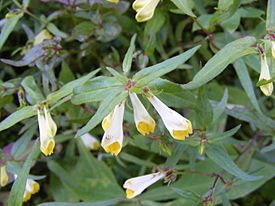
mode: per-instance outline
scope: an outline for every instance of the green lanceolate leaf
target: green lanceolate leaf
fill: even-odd
[[[190,1],[186,0],[171,0],[181,11],[188,15],[192,17],[196,17],[194,13],[192,12],[192,8],[190,6]]]
[[[188,90],[184,90],[180,85],[170,81],[164,79],[158,78],[148,84],[149,89],[155,94],[163,101],[169,106],[177,108],[187,107],[188,108],[192,108],[192,109],[196,108],[196,104],[193,103],[197,100],[196,99],[192,92]]]
[[[9,36],[10,34],[13,30],[19,20],[23,15],[23,12],[21,11],[10,11],[6,16],[4,26],[2,28],[0,36],[0,50],[4,44]]]
[[[267,31],[271,31],[275,32],[275,0],[268,0],[267,10],[266,25],[266,29]]]
[[[213,16],[210,22],[211,25],[214,26],[219,22],[226,20],[234,14],[237,10],[238,9],[241,2],[241,0],[234,0],[230,1],[226,1],[228,2],[225,4],[224,3],[220,4],[220,0],[219,2],[218,9]]]
[[[8,128],[25,119],[34,116],[36,113],[36,109],[35,111],[36,106],[27,106],[15,112],[10,115],[0,123],[0,131],[4,130]]]
[[[82,85],[75,88],[73,92],[74,92],[74,94],[71,100],[73,104],[79,105],[80,104],[91,102],[96,102],[101,101],[114,93],[118,93],[123,91],[124,87],[122,83],[118,81],[115,77],[109,77],[102,76],[94,78],[88,81]]]
[[[14,159],[19,159],[23,156],[24,152],[26,152],[27,147],[31,140],[37,130],[37,126],[38,125],[34,124],[21,136],[20,136],[14,144],[11,152]]]
[[[126,83],[128,81],[127,77],[121,74],[112,68],[110,67],[106,67],[106,68],[116,79],[122,83]]]
[[[207,96],[206,90],[203,86],[202,88],[200,88],[197,101],[197,106],[196,111],[197,109],[196,116],[196,126],[199,128],[204,129],[208,128],[212,121],[213,117],[213,110],[209,100]]]
[[[101,201],[91,202],[71,203],[61,202],[52,202],[39,204],[38,206],[112,206],[118,204],[121,200],[122,202],[122,198],[117,198],[113,199]]]
[[[229,90],[225,89],[224,94],[222,99],[213,109],[213,119],[212,123],[215,123],[215,120],[216,122],[225,110],[228,99],[228,91]]]
[[[61,88],[57,91],[48,95],[47,98],[48,101],[51,105],[55,103],[59,100],[66,96],[67,96],[72,93],[73,89],[78,86],[85,83],[87,81],[95,75],[100,69],[98,69],[86,75],[85,76],[78,79],[70,82],[66,84]]]
[[[249,37],[249,36],[234,41],[228,44],[224,47],[211,58],[204,66],[195,76],[192,81],[187,84],[181,85],[186,89],[194,89],[199,87],[208,82],[220,74],[227,66],[235,61],[239,58],[246,55],[254,53],[256,51],[251,46],[256,43],[256,39],[253,37]]]
[[[112,88],[114,87],[106,88],[89,92],[83,93],[78,94],[73,96],[71,99],[72,103],[76,105],[92,102],[97,102],[101,101],[106,98],[106,97],[114,94],[114,93],[118,94],[122,92],[125,89],[122,86],[118,87]]]
[[[34,78],[32,76],[29,76],[25,77],[21,83],[21,84],[26,92],[27,93],[27,97],[28,101],[30,101],[31,104],[35,104],[43,100],[44,99],[43,95],[40,90],[36,83]]]
[[[136,87],[141,87],[149,83],[155,79],[172,71],[185,62],[191,57],[193,56],[196,51],[201,47],[197,46],[177,56],[171,58],[158,64],[148,67],[135,74],[132,79],[136,82]]]
[[[241,59],[239,59],[233,64],[236,72],[241,83],[245,91],[251,102],[257,111],[261,113],[261,112],[256,96],[254,91],[252,82],[250,77],[246,66],[243,60]]]
[[[171,167],[171,168],[175,167],[182,157],[183,154],[187,148],[187,145],[175,144],[172,151],[173,151],[171,156],[168,157],[165,163],[166,168],[167,167]]]
[[[262,177],[249,175],[240,169],[233,161],[229,155],[224,148],[220,145],[208,145],[208,146],[205,151],[206,151],[207,156],[212,160],[218,165],[226,171],[231,174],[241,179],[248,181],[253,181],[261,178]]]
[[[25,162],[22,169],[20,171],[13,185],[9,196],[8,203],[9,206],[21,206],[25,189],[26,182],[34,159],[36,159],[40,153],[39,152],[39,141],[35,141],[35,142],[33,145],[32,149]]]
[[[241,127],[241,125],[239,125],[235,127],[234,128],[227,131],[221,134],[216,134],[218,133],[212,134],[207,134],[208,139],[208,143],[212,143],[217,144],[223,143],[224,140],[234,135]]]
[[[129,72],[131,68],[133,56],[135,50],[135,46],[136,36],[137,36],[135,33],[131,39],[130,46],[128,49],[124,59],[123,62],[122,66],[124,74],[127,75]]]
[[[97,111],[94,116],[90,119],[86,125],[79,130],[78,131],[76,135],[78,137],[88,132],[94,128],[96,126],[113,110],[115,106],[121,102],[127,97],[128,93],[125,91],[122,92],[113,94],[111,95],[113,96],[106,97],[101,103]]]
[[[47,29],[53,34],[56,36],[63,38],[67,38],[68,36],[68,35],[60,30],[56,25],[52,23],[48,23],[47,25]]]
[[[73,91],[74,95],[80,94],[83,93],[95,91],[112,87],[119,87],[124,85],[115,78],[113,77],[99,76],[89,80],[82,85],[80,86],[75,87]]]

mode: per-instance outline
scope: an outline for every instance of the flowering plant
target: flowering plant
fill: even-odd
[[[275,122],[273,85],[275,76],[275,1],[231,0],[201,1],[193,0],[23,0],[1,0],[0,41],[0,97],[0,205],[9,206],[31,205],[48,206],[107,206],[156,205],[160,206],[177,205],[274,205],[274,180]]]

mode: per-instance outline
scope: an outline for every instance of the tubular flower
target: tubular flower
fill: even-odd
[[[134,116],[135,123],[138,131],[144,136],[154,132],[155,126],[155,122],[154,120],[147,111],[135,93],[130,93],[130,98],[133,106]]]
[[[273,41],[271,42],[272,46],[271,44],[272,54],[273,58],[275,58],[275,41]]]
[[[81,138],[85,146],[89,149],[94,150],[98,150],[100,148],[100,144],[98,140],[94,137],[88,133],[87,133],[83,135],[82,134]]]
[[[155,9],[157,6],[160,0],[135,0],[135,2],[133,4],[133,8],[137,13],[135,17],[138,22],[143,22],[148,20],[152,18],[154,14]]]
[[[43,30],[36,36],[34,40],[33,45],[37,45],[41,43],[45,40],[48,39],[52,39],[53,37],[48,31],[44,29],[45,30]]]
[[[109,2],[113,3],[118,4],[120,0],[106,0]]]
[[[259,81],[262,80],[270,80],[271,78],[270,73],[267,62],[266,56],[267,55],[263,54],[261,56],[260,54],[261,62],[261,70],[260,74]],[[263,95],[270,96],[272,94],[273,90],[273,83],[271,82],[269,83],[268,83],[264,85],[260,86],[261,91],[265,94]]]
[[[9,179],[6,169],[6,166],[5,165],[1,165],[0,174],[0,186],[3,187],[8,183],[8,179]]]
[[[29,200],[30,200],[31,196],[32,195],[36,193],[40,190],[40,186],[39,183],[38,183],[35,181],[31,179],[27,179],[27,180],[26,184],[23,198],[23,202],[25,202]]]
[[[40,149],[43,154],[47,156],[52,154],[55,146],[55,142],[54,137],[56,133],[57,129],[57,127],[50,114],[46,106],[44,105],[43,104],[42,108],[38,108],[37,111],[38,122],[40,135]]]
[[[118,155],[122,148],[123,138],[123,119],[125,104],[124,100],[123,102],[115,106],[113,113],[110,118],[109,121],[109,126],[105,131],[101,144],[104,149],[107,153],[111,153],[113,155]]]
[[[183,140],[191,134],[192,134],[192,125],[190,121],[182,116],[180,114],[173,110],[168,107],[155,96],[149,96],[148,99],[157,111],[161,118],[164,124],[169,131],[171,135],[174,139],[181,140]]]
[[[129,179],[124,183],[123,188],[127,189],[126,190],[126,197],[129,199],[133,198],[140,194],[148,187],[161,179],[165,177],[165,174],[160,172],[156,172],[158,173],[154,173],[146,175],[133,178]]]

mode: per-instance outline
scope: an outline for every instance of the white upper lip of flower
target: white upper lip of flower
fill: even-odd
[[[117,154],[121,151],[123,140],[123,119],[125,104],[124,100],[123,102],[115,106],[112,116],[110,120],[110,124],[108,128],[105,131],[101,144],[103,148],[104,148],[106,152],[109,152],[115,155],[119,155]],[[110,145],[114,144],[114,143],[118,144],[118,149],[117,147],[116,151],[110,151]]]
[[[266,56],[267,55],[264,54],[260,55],[261,63],[261,70],[259,80],[263,80],[262,79],[266,80],[270,80],[271,78],[271,77],[267,61]],[[261,91],[267,96],[270,96],[272,94],[273,90],[273,83],[271,82],[265,85],[260,86]]]
[[[166,176],[164,175],[166,174],[159,172],[155,173],[154,173],[146,175],[133,178],[129,179],[125,182],[123,186],[124,188],[132,191],[134,193],[130,196],[126,196],[129,198],[132,198],[140,194],[148,187]]]

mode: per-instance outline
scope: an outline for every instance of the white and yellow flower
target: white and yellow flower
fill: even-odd
[[[25,202],[29,200],[30,200],[31,196],[36,193],[39,192],[40,188],[40,187],[39,183],[38,183],[32,179],[27,179],[27,180],[26,184],[23,198],[23,202]]]
[[[57,129],[57,127],[51,116],[49,111],[48,110],[46,105],[42,105],[44,106],[38,107],[37,112],[38,121],[40,137],[40,149],[43,154],[47,156],[52,154],[55,146],[55,142],[54,137],[56,133]]]
[[[190,121],[182,116],[178,113],[175,111],[171,109],[162,102],[155,96],[152,95],[148,97],[148,99],[161,117],[162,120],[165,126],[166,127],[173,138],[179,140],[183,140],[191,134],[192,134],[192,125]]]
[[[144,136],[154,132],[155,128],[155,122],[154,120],[147,111],[135,93],[130,93],[130,98],[133,106],[134,116],[135,123],[138,131]]]
[[[113,3],[118,4],[120,0],[106,0],[109,2]]]
[[[260,74],[259,81],[262,80],[267,80],[267,81],[271,79],[271,77],[267,61],[266,56],[264,53],[260,55],[261,63],[261,69]],[[273,90],[273,84],[271,81],[270,83],[260,86],[261,91],[265,94],[263,95],[270,96],[272,94]]]
[[[133,6],[133,8],[137,13],[135,17],[138,22],[143,22],[148,20],[152,18],[154,14],[154,12],[160,0],[135,0],[132,6]]]
[[[43,30],[36,36],[35,37],[33,44],[33,45],[37,45],[41,43],[45,40],[47,39],[51,39],[54,37],[48,32],[49,31],[45,29]]]
[[[7,185],[9,177],[8,176],[6,169],[6,165],[1,164],[3,165],[1,165],[0,174],[0,186],[3,187]]]
[[[104,149],[107,153],[110,153],[117,156],[120,152],[122,148],[123,138],[123,118],[125,106],[125,102],[123,100],[123,102],[117,105],[116,106],[113,111],[111,115],[110,113],[103,121],[105,120],[109,123],[106,124],[109,126],[105,127],[106,123],[104,125],[104,121],[102,124],[105,129],[105,131],[101,144]]]
[[[129,179],[124,183],[123,188],[127,189],[126,190],[126,197],[130,199],[135,197],[140,194],[148,187],[161,179],[165,177],[165,173],[159,172],[155,173],[154,173],[146,175],[133,178]]]
[[[98,150],[100,148],[100,144],[98,140],[93,136],[88,133],[87,133],[83,135],[82,134],[81,139],[82,141],[87,148],[93,150]]]

